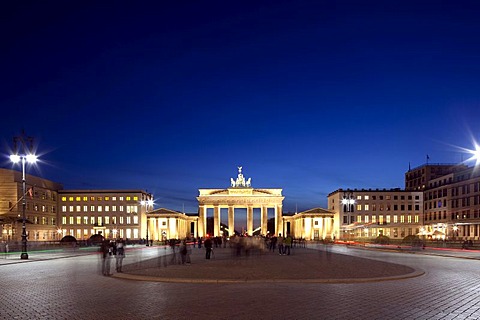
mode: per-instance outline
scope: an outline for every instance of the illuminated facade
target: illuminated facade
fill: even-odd
[[[137,240],[146,238],[147,222],[146,212],[153,210],[153,205],[149,204],[153,197],[152,195],[140,190],[58,190],[59,219],[58,224],[58,231],[62,237],[68,235],[74,236],[78,240],[88,240],[92,235],[100,234],[106,238],[112,239],[119,238]]]
[[[57,227],[58,218],[57,215],[57,208],[58,190],[62,189],[62,185],[54,182],[27,174],[26,177],[26,224],[27,236],[29,241],[51,241],[58,240]],[[13,170],[5,169],[0,169],[0,229],[2,240],[7,241],[21,241],[22,219],[22,173]]]
[[[425,217],[424,222],[426,235],[438,238],[473,240],[480,240],[480,172],[477,167],[467,167],[462,165],[457,167],[451,173],[425,181],[424,198],[424,207]],[[420,168],[427,167],[434,169],[436,165],[427,165]]]
[[[335,212],[321,208],[315,208],[306,211],[297,213],[291,216],[284,215],[283,219],[284,229],[295,238],[301,238],[307,240],[315,240],[328,239],[333,240],[335,237],[334,221],[335,217]]]
[[[423,191],[407,191],[399,189],[381,190],[364,189],[346,190],[340,189],[333,192],[328,195],[328,209],[335,212],[334,225],[334,232],[337,239],[374,238],[381,235],[387,236],[394,239],[402,239],[409,235],[415,235],[419,233],[423,224]]]
[[[239,167],[237,179],[230,178],[231,183],[229,189],[199,189],[199,195],[197,198],[199,204],[198,234],[201,238],[207,235],[207,221],[208,209],[213,209],[213,236],[218,236],[222,235],[221,224],[221,209],[228,209],[227,219],[228,219],[226,231],[231,235],[234,233],[235,228],[234,223],[235,209],[246,209],[247,213],[246,221],[247,223],[246,234],[251,235],[256,231],[263,235],[267,235],[268,209],[270,208],[274,209],[275,229],[271,231],[277,234],[284,233],[282,213],[283,202],[282,189],[255,189],[251,187],[251,179],[245,179],[242,173],[242,167]],[[260,226],[254,230],[253,215],[254,208],[260,208]]]

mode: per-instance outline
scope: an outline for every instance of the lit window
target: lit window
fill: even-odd
[[[365,200],[369,200],[369,195],[365,195],[364,198]]]
[[[103,199],[106,201],[109,201],[110,199],[111,198],[107,196]]]
[[[112,201],[116,201],[116,197],[112,197]]]
[[[67,212],[67,207],[66,206],[62,206],[62,212]]]
[[[400,217],[400,223],[405,223],[405,218],[402,214]]]
[[[358,215],[357,218],[357,222],[359,223],[363,222],[362,221],[361,215]]]
[[[117,207],[116,206],[112,206],[112,211],[115,212],[117,211]]]
[[[69,206],[69,212],[74,212],[74,207],[73,206]]]
[[[78,225],[82,224],[81,216],[77,216],[76,218],[76,222]]]
[[[369,204],[365,204],[364,207],[365,211],[368,211],[369,209]]]
[[[98,196],[100,197],[97,197],[97,201],[102,201],[102,197]]]
[[[133,222],[134,224],[138,224],[138,216],[134,215],[136,216],[133,216]],[[318,225],[318,221],[315,221],[315,225]]]
[[[357,195],[357,200],[362,200],[362,196],[361,195]]]
[[[95,217],[92,216],[90,219],[90,222],[92,225],[95,224]]]
[[[70,217],[69,218],[69,224],[72,225],[74,224],[74,217],[72,216]]]
[[[90,199],[90,201],[95,201],[95,197],[93,196],[91,196]]]
[[[391,217],[392,216],[388,215],[386,217],[386,222],[388,225],[391,221]]]
[[[84,216],[84,220],[83,218],[84,222],[84,224],[87,225],[88,223],[88,219],[89,221],[88,216]]]
[[[126,224],[131,224],[131,218],[132,217],[128,216],[126,218]]]
[[[119,201],[124,201],[124,197],[122,195],[120,198],[119,196]]]
[[[420,216],[416,215],[414,217],[414,222],[417,223],[419,222],[419,217]]]
[[[95,206],[91,205],[93,206],[90,206],[90,210],[91,212],[95,212]]]
[[[122,212],[124,211],[124,206],[119,206],[119,211]]]
[[[131,197],[129,196],[127,196],[126,199],[126,201],[131,201]]]
[[[69,197],[69,201],[73,201],[74,197]]]
[[[134,201],[138,201],[138,196],[134,196],[133,199]]]
[[[123,216],[120,216],[119,219],[119,223],[122,224],[123,224],[124,218],[123,220]]]
[[[97,206],[97,208],[98,212],[102,212],[102,206]]]
[[[376,216],[374,216],[376,215],[372,216],[372,223],[376,223]]]
[[[393,223],[398,223],[398,217],[399,216],[395,215],[393,217]]]
[[[67,223],[67,218],[66,220],[67,217],[66,216],[62,216],[62,225],[68,224]]]
[[[102,224],[102,217],[100,216],[98,217],[96,218],[98,218],[97,221],[99,226],[103,225]]]
[[[83,207],[83,211],[86,212],[88,211],[88,206],[84,205]]]
[[[407,217],[407,223],[412,223],[412,217],[413,216],[409,215]]]
[[[88,199],[88,197],[84,196],[83,199],[83,201],[87,201]]]
[[[79,196],[77,196],[76,199],[76,201],[81,201],[81,197]]]
[[[63,196],[62,198],[62,202],[65,202],[67,199],[67,197]]]
[[[364,217],[365,223],[368,223],[369,221],[369,216],[367,215]]]
[[[110,207],[109,206],[105,206],[105,212],[109,212],[110,210],[109,211]]]
[[[77,205],[79,206],[76,206],[76,210],[77,212],[81,212],[81,206]]]
[[[110,223],[110,219],[109,216],[105,216],[105,224],[109,224]]]
[[[357,205],[357,211],[361,211],[362,209],[362,205],[358,204]]]

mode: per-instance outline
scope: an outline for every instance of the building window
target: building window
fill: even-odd
[[[364,219],[365,223],[368,223],[369,221],[369,216],[367,215],[365,215]]]
[[[90,219],[90,222],[93,226],[95,223],[95,218],[93,215]]]
[[[112,206],[112,211],[115,212],[117,211],[117,207],[116,206]]]
[[[62,206],[62,212],[67,212],[67,207],[66,206]]]
[[[358,215],[357,218],[357,222],[359,223],[363,222],[362,221],[361,215]]]
[[[67,200],[67,197],[64,196],[63,195],[61,199],[63,203],[64,202]]]
[[[134,224],[138,224],[138,216],[136,215],[134,216],[133,217],[133,222]],[[318,226],[318,221],[315,221],[315,225]]]
[[[400,218],[400,223],[405,223],[405,219],[404,215],[401,215]]]
[[[126,199],[126,201],[131,201],[131,197],[129,196],[127,196]]]
[[[109,201],[110,199],[111,198],[107,196],[103,199],[106,201]]]
[[[97,199],[97,201],[102,201],[103,198],[100,196],[98,196]]]
[[[356,199],[358,200],[362,200],[362,196],[361,195],[357,195]]]
[[[386,218],[386,222],[388,225],[391,221],[390,220],[391,216],[389,215],[387,215]]]
[[[365,211],[368,211],[369,209],[369,204],[365,204],[364,207]]]
[[[72,216],[70,217],[69,218],[69,224],[72,225],[74,224],[74,217]]]
[[[376,223],[376,217],[374,214],[372,217],[372,223]]]
[[[68,224],[67,223],[67,217],[66,216],[62,216],[62,225]]]
[[[369,195],[365,195],[364,198],[365,200],[369,200]]]
[[[131,218],[132,217],[128,216],[126,218],[126,224],[131,224]]]
[[[85,203],[88,199],[88,197],[86,196],[85,197],[84,195],[83,200]]]
[[[121,224],[125,223],[124,222],[123,216],[120,216],[119,219],[119,223]]]
[[[116,197],[112,197],[112,201],[116,201]]]
[[[95,212],[95,206],[91,205],[93,206],[90,206],[90,210],[91,212]]]
[[[124,197],[122,195],[120,198],[119,196],[119,201],[124,201]]]
[[[413,216],[409,215],[407,217],[407,223],[412,223],[412,217]]]
[[[73,206],[69,206],[69,212],[74,212],[74,207]]]
[[[82,224],[81,216],[77,216],[76,219],[76,224],[80,225],[81,224]]]
[[[97,210],[98,212],[102,212],[102,206],[97,206]]]
[[[398,223],[398,217],[399,216],[395,215],[393,217],[393,223]]]
[[[81,201],[81,197],[79,196],[77,196],[76,199],[76,201]]]
[[[109,224],[110,222],[110,217],[109,216],[105,216],[105,224]]]
[[[133,199],[134,201],[138,201],[138,196],[134,196]]]
[[[362,209],[362,205],[358,204],[357,205],[357,211],[361,211]]]
[[[76,212],[81,212],[81,207],[82,206],[78,205],[76,207]]]
[[[73,201],[74,199],[74,197],[69,197],[69,201]]]
[[[83,211],[86,212],[88,211],[88,206],[84,205],[83,207]]]
[[[83,218],[84,222],[84,224],[87,225],[88,223],[88,219],[89,221],[88,216],[84,216],[84,220]]]

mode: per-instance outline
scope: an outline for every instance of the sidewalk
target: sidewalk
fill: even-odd
[[[28,259],[20,259],[21,252],[11,252],[7,253],[3,252],[0,252],[0,266],[8,264],[25,263],[30,262],[47,260],[64,258],[93,254],[98,252],[98,247],[93,246],[91,247],[65,248],[48,250],[34,251],[28,251]]]

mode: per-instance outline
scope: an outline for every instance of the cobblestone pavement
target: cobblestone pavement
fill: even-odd
[[[390,281],[335,284],[291,282],[214,284],[182,283],[168,283],[144,281],[135,281],[103,276],[99,273],[100,260],[98,253],[58,259],[21,261],[12,257],[13,262],[0,264],[0,283],[2,294],[0,301],[0,319],[253,319],[473,319],[480,319],[480,284],[478,280],[480,260],[457,258],[436,255],[354,249],[343,246],[333,246],[331,253],[366,259],[358,268],[368,268],[372,260],[404,265],[417,270],[424,270],[425,274],[419,277]],[[162,251],[154,247],[130,249],[125,260],[126,265],[138,264],[142,261],[157,257]],[[195,263],[188,267],[194,272]],[[291,271],[302,273],[301,269]]]

